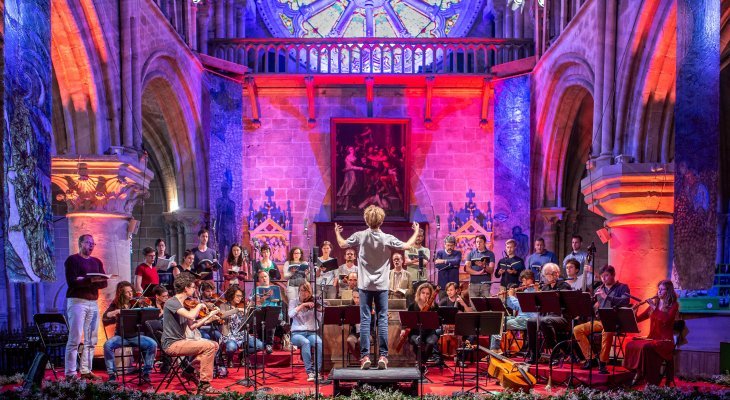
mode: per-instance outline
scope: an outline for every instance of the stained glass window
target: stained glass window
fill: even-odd
[[[484,0],[261,0],[256,2],[261,15],[274,36],[281,37],[323,38],[328,37],[412,37],[416,38],[459,37],[466,35],[482,5]]]

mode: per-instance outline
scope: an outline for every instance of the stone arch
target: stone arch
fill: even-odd
[[[560,58],[562,62],[551,67],[544,75],[553,77],[545,93],[543,110],[547,110],[538,116],[537,126],[532,145],[536,155],[533,159],[532,185],[535,189],[533,201],[533,208],[547,207],[563,207],[561,197],[559,192],[563,182],[563,172],[568,142],[578,112],[583,102],[589,100],[592,104],[593,98],[593,71],[587,61],[580,55],[569,53]]]
[[[617,94],[617,133],[614,139],[614,147],[617,154],[629,154],[639,162],[670,162],[673,158],[673,114],[675,97],[676,57],[676,3],[670,2],[650,1],[645,3],[640,15],[639,27],[646,27],[637,32],[628,44],[635,55],[627,59],[619,70],[623,74],[617,78],[621,86]]]
[[[112,145],[118,145],[117,137],[111,133],[115,127],[116,116],[112,93],[113,89],[109,85],[108,72],[101,61],[108,59],[104,42],[91,32],[101,29],[93,5],[88,1],[70,3],[62,0],[53,0],[51,10],[51,54],[53,65],[53,80],[54,121],[53,148],[54,154],[101,154]]]
[[[207,150],[202,136],[202,130],[193,95],[174,57],[161,53],[156,53],[151,55],[142,68],[142,102],[143,140],[146,149],[155,160],[158,166],[164,193],[168,202],[167,210],[172,211],[175,207],[207,210],[207,168],[203,156]]]

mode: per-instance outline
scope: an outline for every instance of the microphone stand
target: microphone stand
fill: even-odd
[[[313,309],[315,321],[315,332],[314,355],[313,359],[315,375],[315,399],[319,400],[319,383],[318,353],[317,338],[319,331],[319,324],[317,310],[317,289],[316,274],[318,266],[317,267],[319,248],[314,247],[310,253],[311,257],[312,272],[313,290],[312,296],[313,296],[315,304]]]
[[[433,244],[433,250],[432,255],[429,260],[434,264],[429,272],[429,279],[432,283],[436,281],[436,271],[435,262],[437,249],[437,245],[439,241],[440,231],[440,220],[439,216],[436,216],[436,237]]]

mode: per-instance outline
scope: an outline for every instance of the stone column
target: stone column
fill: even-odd
[[[163,214],[166,226],[166,235],[169,230],[168,242],[169,252],[178,255],[177,259],[182,261],[184,251],[193,247],[197,244],[197,233],[201,228],[205,227],[206,215],[205,211],[197,209],[179,209],[173,212],[168,212]]]
[[[146,157],[140,157],[136,152],[119,150],[118,154],[111,155],[89,156],[81,158],[72,156],[55,157],[52,161],[52,182],[56,184],[65,192],[63,196],[68,208],[67,218],[69,226],[69,248],[71,254],[78,252],[78,237],[84,234],[91,234],[97,244],[92,254],[103,262],[106,273],[118,275],[118,278],[110,279],[108,287],[101,291],[98,302],[100,312],[104,311],[113,300],[116,284],[121,280],[131,281],[132,269],[130,253],[131,247],[130,221],[132,221],[132,211],[137,202],[149,195],[147,189],[154,174],[146,165]],[[102,347],[105,340],[100,324],[98,345],[95,354],[102,355]],[[59,271],[59,275],[64,275],[64,271]]]
[[[667,170],[658,170],[653,164],[633,163],[619,163],[598,168],[590,174],[592,182],[587,178],[583,179],[581,186],[589,210],[606,218],[606,226],[609,230],[608,255],[609,264],[613,265],[616,269],[618,280],[629,285],[632,295],[642,299],[655,296],[658,281],[669,278],[671,264],[670,255],[670,226],[673,222],[674,194],[674,179],[673,164],[667,164]],[[643,333],[648,333],[648,324],[644,326]]]
[[[565,211],[565,208],[559,207],[548,207],[539,209],[533,210],[534,220],[534,237],[532,238],[532,242],[538,238],[542,237],[545,242],[546,249],[554,252],[557,256],[558,252],[556,246],[559,242],[558,237],[557,223],[563,219]]]

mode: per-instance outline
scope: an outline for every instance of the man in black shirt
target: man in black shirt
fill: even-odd
[[[525,269],[524,260],[515,254],[517,243],[515,239],[510,239],[505,242],[506,257],[500,260],[494,273],[495,277],[500,278],[500,285],[502,290],[505,290],[513,284],[519,286],[519,276],[521,271]]]
[[[570,326],[569,321],[560,314],[548,313],[542,313],[540,316],[540,330],[543,334],[544,342],[544,348],[553,348],[556,344],[556,332],[561,331],[567,332]],[[541,286],[541,291],[549,291],[572,290],[569,284],[562,281],[558,281],[560,274],[560,267],[554,263],[546,263],[541,270],[546,283]],[[537,318],[532,318],[527,321],[528,348],[532,354],[528,362],[533,364],[539,362],[539,356],[537,346]]]

